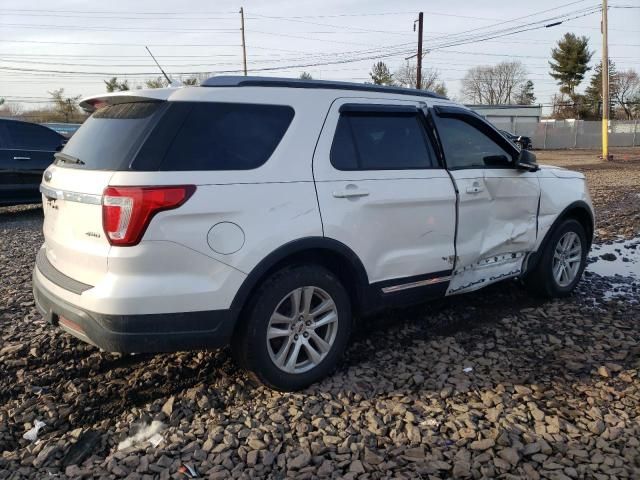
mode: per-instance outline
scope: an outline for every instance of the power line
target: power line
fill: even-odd
[[[453,40],[449,42],[443,42],[429,47],[430,50],[440,49],[473,42],[476,43],[484,40],[488,40],[540,28],[546,28],[543,23],[561,18],[566,21],[597,12],[591,6],[591,10],[587,11],[580,15],[569,18],[567,18],[568,13],[523,25],[493,32],[487,32],[474,36],[461,37],[459,40]],[[360,60],[355,58],[353,59],[340,59],[322,63],[306,64],[295,66],[301,68],[312,66],[326,65]],[[267,32],[257,31],[254,33],[259,33],[296,38],[309,39],[306,37],[302,37],[294,35],[278,34]],[[53,71],[50,73],[98,73],[96,72],[77,72]],[[351,42],[342,42],[323,39],[321,41],[336,43],[347,44]],[[257,70],[260,71],[277,69],[280,67],[265,67]],[[381,58],[392,55],[376,55],[371,58]],[[146,73],[141,73],[135,72],[128,75],[146,75]],[[30,71],[37,72],[37,69],[20,69],[23,71]],[[202,72],[190,72],[185,74],[197,74]],[[514,20],[509,20],[501,23],[510,23]],[[453,34],[448,37],[458,36],[461,34]],[[114,75],[114,73],[103,73],[106,75]],[[566,5],[570,5],[579,2],[572,2]],[[544,12],[547,10],[533,14],[536,15]],[[528,28],[522,28],[528,25],[533,25]],[[396,55],[401,52],[395,52]],[[116,75],[122,75],[121,73]],[[7,67],[2,68],[7,69]]]
[[[20,12],[42,12],[65,13],[83,13],[95,15],[96,14],[115,14],[122,13],[122,11],[113,11],[71,10],[57,10],[35,9],[21,9],[1,8],[0,11],[11,12],[11,11]],[[208,12],[195,12],[191,13],[179,12],[151,12],[147,11],[145,12],[127,12],[128,14],[143,15],[167,15],[184,14],[201,15],[202,13],[218,15],[237,15],[237,12],[228,11]]]
[[[516,27],[512,27],[495,32],[488,32],[465,37],[447,42],[443,42],[429,47],[428,50],[434,50],[471,43],[475,43],[505,36],[513,35],[518,33],[545,28],[553,25],[546,23],[563,19],[560,23],[590,15],[599,12],[599,7],[585,12],[581,14],[566,18],[566,14],[548,18],[540,21],[522,25]]]
[[[104,26],[105,27],[93,26],[63,25],[41,24],[4,23],[0,23],[0,26],[5,27],[17,28],[52,29],[77,30],[90,31],[128,31],[151,32],[212,32],[216,31],[223,32],[237,32],[237,28],[158,28],[147,29],[134,26],[126,27]]]

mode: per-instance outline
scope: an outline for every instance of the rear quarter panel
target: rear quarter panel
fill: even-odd
[[[269,160],[254,170],[181,172],[116,172],[111,179],[110,185],[145,185],[196,184],[197,189],[193,197],[178,209],[159,213],[151,222],[142,241],[169,241],[178,243],[215,259],[243,273],[248,273],[268,254],[292,240],[310,236],[322,236],[323,232],[313,179],[312,166],[313,153],[328,109],[335,96],[333,92],[312,94],[294,89],[271,89],[243,87],[234,89],[214,88],[185,89],[174,94],[172,100],[218,101],[263,104],[288,105],[294,108],[295,114],[292,123]],[[223,254],[215,245],[229,246]]]

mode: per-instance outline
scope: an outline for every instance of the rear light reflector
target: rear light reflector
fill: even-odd
[[[111,245],[122,246],[132,246],[139,243],[151,220],[156,213],[177,208],[183,204],[192,196],[196,189],[195,185],[181,185],[177,186],[129,187],[107,187],[104,191],[102,203],[103,223],[103,229]]]

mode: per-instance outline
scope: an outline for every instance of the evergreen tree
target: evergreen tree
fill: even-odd
[[[302,72],[299,78],[303,80],[312,80],[313,78],[311,74],[307,72]]]
[[[162,77],[159,76],[159,77],[145,81],[145,84],[146,88],[152,89],[159,88],[164,88],[168,86],[168,82]]]
[[[117,77],[113,77],[109,80],[103,80],[106,86],[107,92],[126,91],[130,89],[128,84],[128,80],[125,80],[119,83]]]
[[[584,36],[578,37],[572,33],[566,33],[562,39],[558,41],[557,46],[552,49],[552,59],[554,60],[549,62],[551,69],[550,75],[557,80],[560,87],[561,92],[573,96],[576,88],[582,81],[586,72],[591,68],[588,65],[593,54],[588,47],[588,38]]]
[[[595,68],[589,84],[585,91],[585,101],[587,104],[587,109],[593,119],[602,119],[602,62],[599,62]],[[612,117],[615,109],[615,99],[617,95],[617,74],[614,62],[609,59],[609,91],[610,113]]]
[[[430,90],[435,93],[444,97],[448,97],[448,93],[447,88],[444,82],[440,82],[435,84],[434,85]]]
[[[520,90],[517,94],[515,98],[515,103],[519,105],[533,105],[536,99],[534,92],[534,83],[530,80],[528,80],[520,86]]]
[[[379,85],[394,85],[393,75],[385,63],[381,61],[374,64],[369,74],[374,84]]]

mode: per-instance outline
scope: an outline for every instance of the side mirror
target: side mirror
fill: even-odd
[[[522,149],[519,153],[516,159],[515,164],[516,168],[531,171],[535,171],[539,170],[539,165],[538,167],[536,156],[528,150]]]

